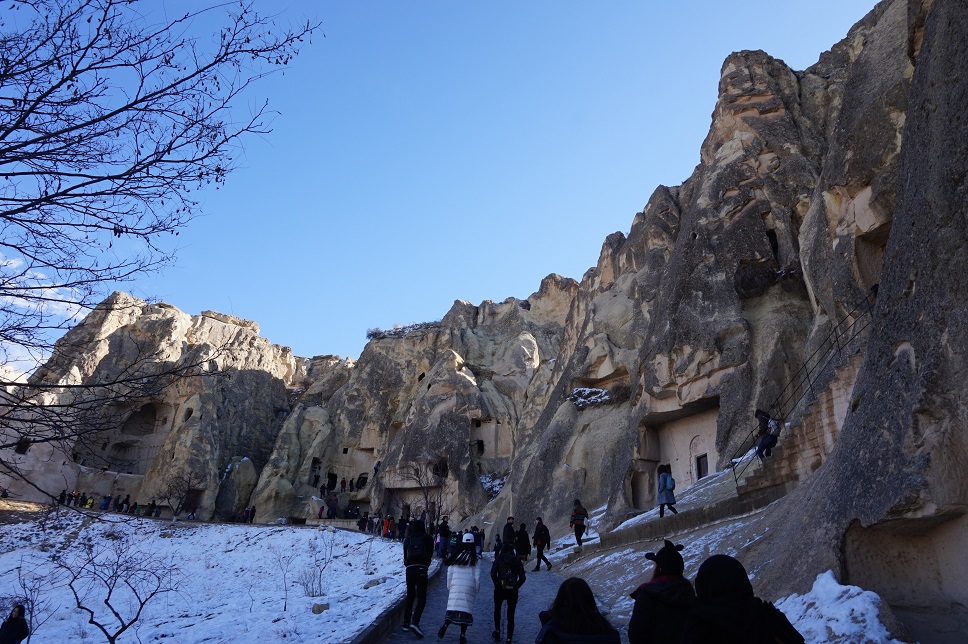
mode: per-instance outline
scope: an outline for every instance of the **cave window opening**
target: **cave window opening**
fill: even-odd
[[[696,479],[698,480],[708,475],[708,459],[707,454],[703,454],[696,456],[695,460],[696,466]]]
[[[30,445],[30,441],[25,437],[21,437],[17,442],[15,448],[15,452],[18,454],[25,454],[28,452]]]
[[[432,465],[432,473],[436,476],[442,478],[446,478],[449,472],[448,467],[447,461],[445,459],[437,462]]]
[[[337,482],[338,478],[336,473],[332,472],[327,473],[327,490],[335,490],[337,486]]]

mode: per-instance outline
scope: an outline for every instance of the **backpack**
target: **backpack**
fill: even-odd
[[[672,476],[671,474],[668,475],[667,484],[667,489],[671,491],[675,489],[676,484],[675,480]]]
[[[428,557],[427,549],[425,546],[425,535],[415,535],[407,538],[405,542],[405,561],[409,565],[418,564],[423,565],[423,563]]]
[[[500,558],[497,563],[498,569],[497,574],[499,587],[508,590],[512,590],[517,588],[518,574],[513,563],[509,563]]]

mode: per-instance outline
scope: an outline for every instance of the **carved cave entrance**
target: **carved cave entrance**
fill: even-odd
[[[632,462],[627,488],[630,494],[632,505],[636,510],[646,510],[655,506],[657,469],[660,464],[670,464],[678,493],[711,473],[709,464],[715,464],[719,456],[715,448],[715,440],[719,409],[718,398],[706,399],[674,411],[651,415],[644,418],[638,428],[638,439]]]

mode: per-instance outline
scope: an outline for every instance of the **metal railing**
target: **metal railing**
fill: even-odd
[[[788,418],[801,402],[809,395],[816,396],[818,388],[817,382],[835,360],[869,325],[872,320],[872,309],[876,291],[872,291],[861,303],[834,325],[812,353],[806,359],[768,409],[764,410],[773,418],[783,421]],[[738,488],[740,479],[754,461],[753,457],[744,458],[760,441],[758,421],[755,426],[743,440],[731,459],[734,480]]]

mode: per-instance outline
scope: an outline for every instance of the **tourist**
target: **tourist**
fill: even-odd
[[[249,509],[249,514],[248,523],[253,524],[256,513],[256,506],[252,505]]]
[[[578,551],[580,552],[582,548],[582,537],[586,528],[585,523],[588,518],[588,513],[582,505],[579,499],[575,499],[571,516],[569,526],[574,528],[575,535]]]
[[[419,638],[423,638],[423,633],[419,626],[419,622],[426,603],[426,599],[428,580],[428,568],[432,561],[433,551],[433,541],[430,536],[426,534],[424,524],[418,521],[412,521],[410,525],[411,534],[404,539],[403,546],[404,560],[406,579],[406,597],[404,609],[404,620],[402,628],[405,631],[410,630]]]
[[[664,517],[664,512],[666,505],[673,514],[679,514],[674,506],[677,502],[674,495],[675,481],[671,474],[671,466],[668,464],[660,464],[657,469],[657,503],[659,507],[659,514],[660,518]]]
[[[462,539],[460,546],[456,548],[445,562],[447,574],[448,600],[444,623],[438,632],[438,638],[443,638],[450,623],[460,625],[460,644],[467,644],[466,632],[468,627],[473,624],[473,608],[480,583],[476,552],[472,535],[468,532]]]
[[[18,644],[26,638],[29,634],[28,624],[25,618],[25,608],[23,604],[18,604],[13,607],[9,616],[0,626],[0,644]]]
[[[533,543],[536,549],[536,565],[533,571],[536,572],[540,570],[541,561],[544,561],[549,572],[552,567],[551,562],[547,559],[543,553],[545,548],[550,547],[550,533],[547,527],[543,523],[542,518],[538,517],[536,520],[536,526],[533,538]]]
[[[570,577],[562,583],[552,604],[548,611],[543,611],[538,615],[542,625],[534,644],[564,644],[568,643],[597,644],[620,644],[619,633],[598,610],[593,593],[587,583],[582,578]]]
[[[503,528],[501,536],[503,543],[508,544],[515,544],[516,540],[516,532],[514,528],[514,516],[508,516],[504,527]]]
[[[782,612],[775,608],[772,603],[756,598],[744,567],[737,559],[726,555],[714,555],[706,560],[699,568],[695,581],[697,600],[693,605],[681,640],[683,644],[736,644],[750,642],[768,642],[772,644],[803,644],[804,639]]]
[[[341,493],[345,493],[346,492],[347,482],[345,478],[345,477],[341,479],[340,485],[341,489]]]
[[[651,579],[637,588],[631,595],[635,602],[628,630],[629,644],[674,644],[679,642],[691,608],[695,600],[695,594],[692,585],[683,576],[684,562],[680,552],[684,547],[665,540],[664,546],[655,553],[649,552],[644,557],[654,562]]]
[[[526,574],[522,563],[511,546],[507,545],[495,556],[495,560],[491,567],[490,576],[494,585],[493,597],[494,613],[494,630],[492,634],[494,641],[501,641],[501,612],[503,603],[507,602],[507,617],[506,640],[508,644],[512,642],[514,630],[514,618],[520,587],[526,582]]]
[[[767,457],[771,456],[772,450],[776,445],[778,441],[778,436],[781,430],[781,425],[780,421],[771,417],[764,410],[758,409],[753,413],[759,424],[758,435],[761,439],[756,449],[756,455],[762,461]]]
[[[514,544],[519,558],[523,564],[528,560],[531,550],[531,545],[530,536],[527,531],[525,522],[521,522],[519,529],[516,533]]]
[[[61,505],[65,505],[66,500],[67,496],[67,492],[65,488],[59,495],[58,498],[58,503]]]
[[[451,534],[450,528],[448,522],[448,516],[443,516],[437,528],[436,532],[438,552],[438,557],[445,558],[447,554],[447,549]]]

